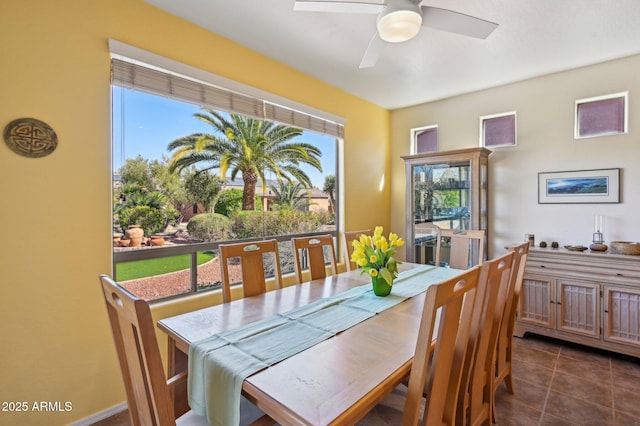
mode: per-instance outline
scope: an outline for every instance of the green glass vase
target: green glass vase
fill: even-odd
[[[385,280],[385,279],[379,276],[375,276],[377,277],[372,277],[372,282],[373,290],[375,295],[384,297],[389,295],[391,291],[392,285],[389,285]]]

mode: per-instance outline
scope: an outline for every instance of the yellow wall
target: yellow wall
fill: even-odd
[[[111,38],[346,118],[345,169],[346,229],[359,229],[390,223],[389,156],[389,112],[154,8],[140,0],[6,0],[0,7],[0,127],[19,117],[33,117],[49,123],[58,134],[58,150],[45,158],[31,159],[16,155],[0,142],[1,253],[0,258],[1,281],[0,316],[3,346],[0,358],[0,401],[25,401],[30,405],[27,413],[0,412],[0,425],[65,424],[91,415],[125,400],[97,276],[111,271],[111,175],[109,54],[107,40]],[[71,412],[31,412],[34,401],[72,402]],[[161,316],[174,313],[186,307],[162,306],[155,314]],[[380,192],[377,187],[383,174],[386,178],[387,186]],[[211,302],[206,300],[195,301],[193,306]]]

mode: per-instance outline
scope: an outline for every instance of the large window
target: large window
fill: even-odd
[[[217,262],[217,246],[220,242],[276,237],[280,242],[283,273],[293,272],[293,263],[289,240],[291,235],[315,233],[337,233],[338,154],[343,130],[341,124],[269,101],[133,61],[114,58],[112,62],[114,276],[122,285],[144,299],[157,299],[219,286],[219,266]]]

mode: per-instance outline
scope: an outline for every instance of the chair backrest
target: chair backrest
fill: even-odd
[[[512,338],[518,302],[522,287],[524,272],[529,251],[529,241],[524,243],[508,248],[514,253],[512,271],[512,275],[506,302],[505,307],[504,321],[506,328],[501,326],[501,335],[507,338]]]
[[[148,303],[144,300],[138,298],[117,285],[110,277],[101,274],[100,279],[125,387],[131,421],[133,425],[149,424],[164,425],[175,425],[175,417],[158,345],[153,322]]]
[[[307,256],[307,263],[311,280],[327,277],[324,253],[324,248],[327,247],[329,252],[329,261],[331,270],[334,275],[337,273],[337,265],[334,246],[333,235],[323,235],[307,237],[291,238],[295,261],[295,270],[299,284],[303,282],[301,256]]]
[[[274,276],[276,283],[276,288],[282,288],[282,277],[278,247],[276,240],[264,240],[266,241],[246,242],[242,243],[226,244],[219,246],[223,296],[223,303],[231,302],[231,280],[229,270],[229,259],[236,258],[240,258],[242,274],[242,281],[243,297],[248,297],[267,292],[266,291],[265,261],[271,260]]]
[[[511,350],[511,344],[518,302],[522,286],[524,271],[530,247],[528,241],[519,245],[511,246],[508,250],[514,253],[511,274],[504,310],[503,320],[501,324],[498,339],[496,353],[496,383],[494,383],[494,389],[510,374]]]
[[[432,222],[425,222],[414,225],[414,263],[435,264],[435,258],[437,254],[436,246],[438,242],[438,236],[440,229],[440,227]]]
[[[451,268],[462,269],[466,269],[483,263],[486,240],[486,234],[484,230],[461,230],[439,229],[436,242],[436,259],[435,264],[440,266],[443,261],[443,242],[448,241],[449,250],[450,250],[448,263]]]
[[[456,424],[456,408],[462,375],[462,368],[466,354],[480,268],[474,267],[460,275],[436,285],[427,288],[414,359],[410,375],[402,425],[418,425],[423,392],[427,397],[421,424]]]
[[[509,285],[514,254],[510,252],[495,259],[486,262],[481,265],[476,302],[470,333],[470,343],[467,351],[462,382],[463,396],[459,399],[457,418],[463,424],[482,424],[491,422],[491,416],[493,389],[493,378],[495,374],[494,361],[494,355]]]
[[[343,251],[345,259],[344,260],[348,271],[353,270],[359,267],[353,262],[351,262],[351,257],[353,250],[352,242],[359,239],[361,235],[371,236],[372,234],[371,228],[358,231],[345,231],[343,237],[344,244],[343,245]]]

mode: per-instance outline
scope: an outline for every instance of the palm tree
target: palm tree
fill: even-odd
[[[219,169],[221,178],[225,180],[228,170],[233,181],[240,172],[244,183],[242,210],[255,210],[255,190],[258,179],[265,189],[265,173],[274,173],[279,180],[297,181],[308,187],[313,186],[309,177],[300,167],[304,163],[322,171],[320,159],[321,151],[311,144],[291,141],[291,139],[304,134],[301,129],[277,124],[240,115],[232,114],[227,118],[215,110],[203,108],[203,112],[194,114],[196,118],[210,124],[214,130],[214,134],[196,133],[175,140],[169,144],[168,148],[172,153],[170,170],[180,170],[195,164],[207,164],[202,170]]]
[[[274,199],[273,206],[280,209],[287,209],[304,211],[309,204],[308,195],[306,192],[304,187],[299,182],[293,183],[280,181],[277,186],[271,186],[271,189],[274,195]]]
[[[323,192],[328,195],[329,207],[329,212],[331,213],[335,212],[335,194],[336,188],[335,183],[335,175],[326,175],[325,180],[323,188]]]

